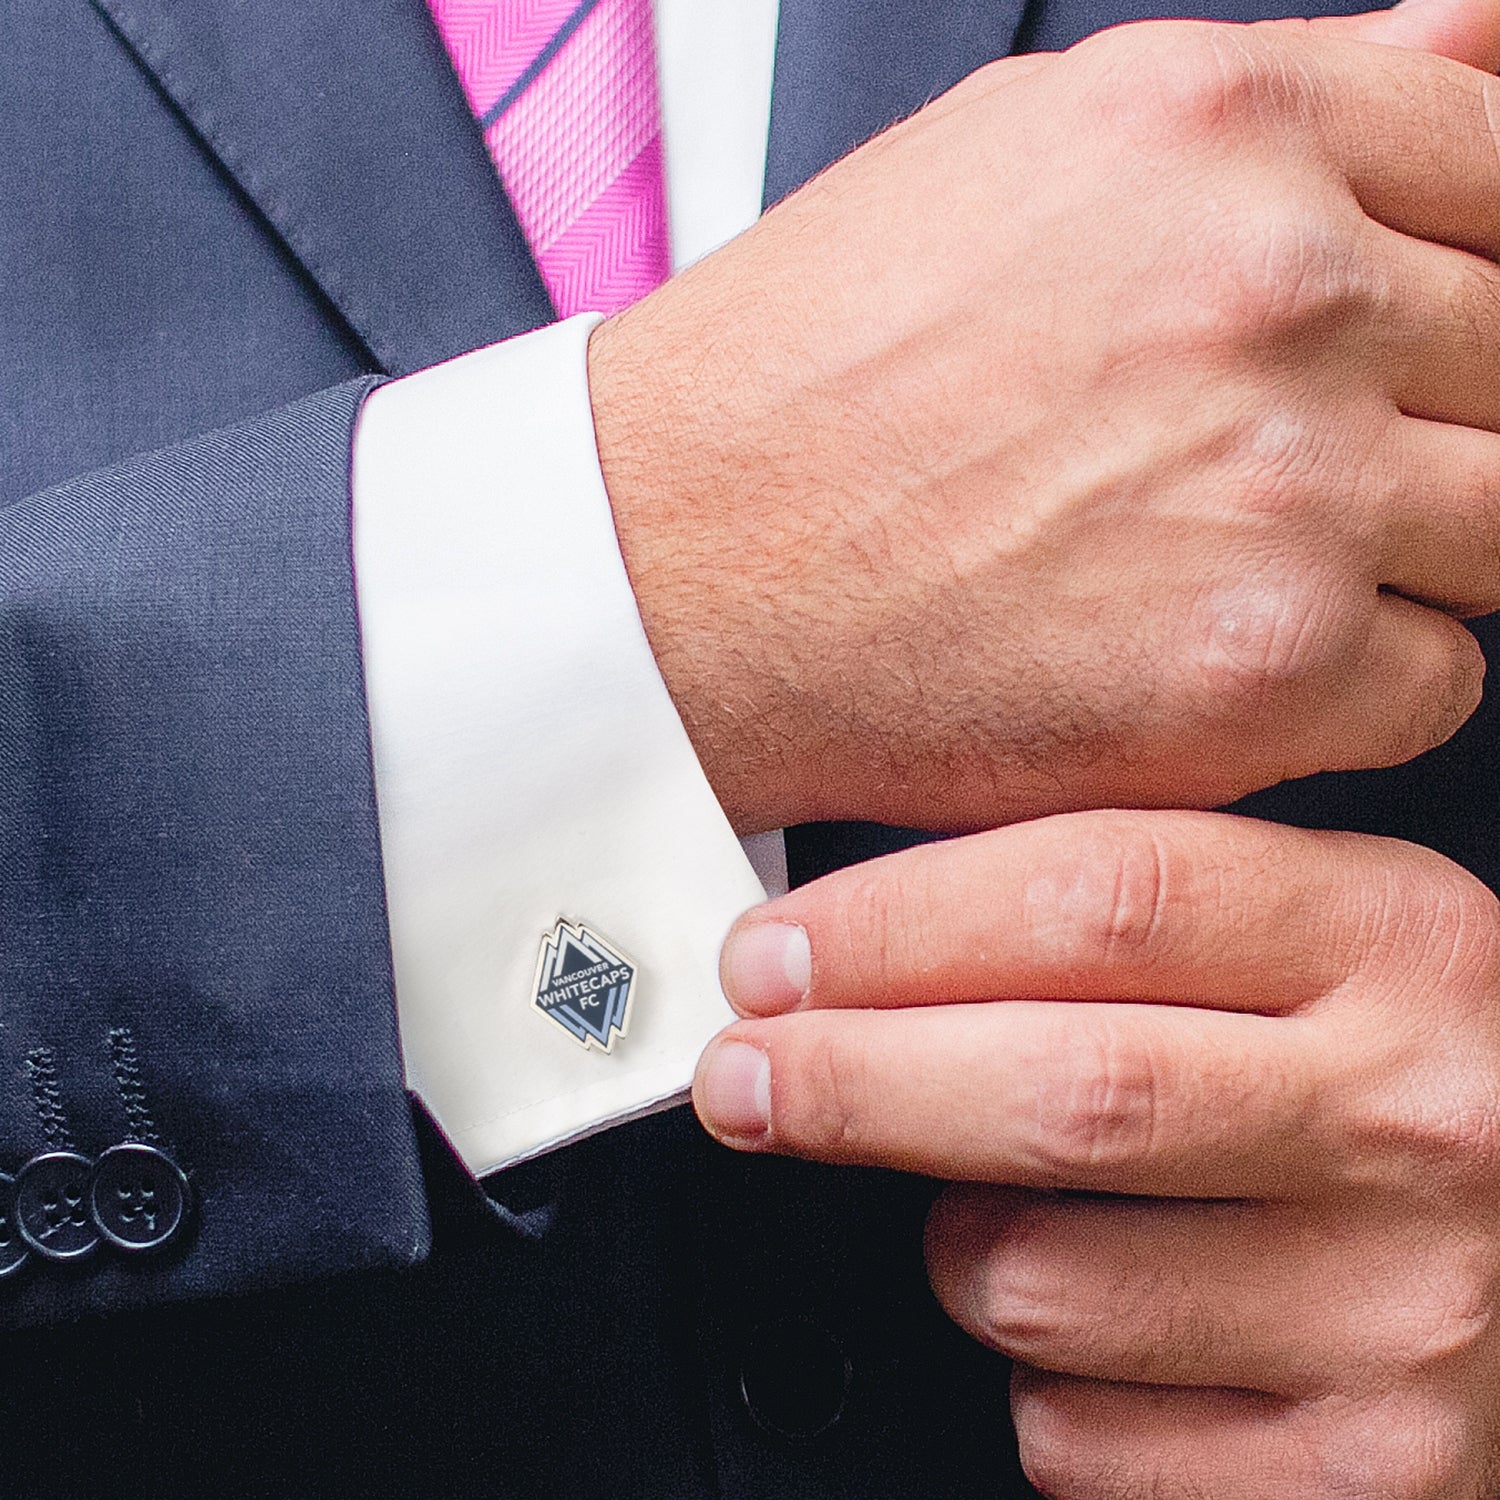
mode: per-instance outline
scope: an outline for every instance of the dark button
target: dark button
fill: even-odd
[[[18,1173],[16,1195],[16,1218],[22,1236],[31,1249],[50,1261],[66,1262],[78,1260],[92,1253],[100,1239],[88,1209],[88,1195],[93,1163],[86,1157],[71,1151],[53,1151],[34,1157]]]
[[[15,1219],[15,1179],[4,1173],[0,1173],[0,1281],[20,1270],[29,1258],[29,1251],[18,1230]]]
[[[803,1317],[784,1317],[769,1322],[756,1329],[747,1342],[741,1373],[741,1394],[752,1419],[765,1431],[793,1440],[806,1440],[817,1436],[834,1425],[843,1413],[852,1378],[852,1368],[841,1340],[819,1323]]]
[[[188,1181],[178,1166],[161,1150],[138,1141],[113,1146],[102,1154],[97,1163],[90,1195],[90,1210],[99,1232],[116,1247],[130,1253],[150,1252],[166,1247],[179,1236],[188,1218],[191,1199]]]

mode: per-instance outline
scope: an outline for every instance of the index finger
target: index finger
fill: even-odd
[[[765,1015],[798,1008],[890,1007],[994,999],[1132,1000],[1280,1014],[1311,1004],[1369,963],[1386,961],[1393,935],[1423,930],[1440,939],[1445,901],[1457,884],[1477,884],[1431,851],[1392,840],[1305,830],[1212,812],[1112,811],[1066,814],[910,850],[833,874],[748,913],[729,935],[720,969],[725,992],[742,1015]]]
[[[699,1062],[692,1095],[701,1120],[717,1138],[736,1149],[773,1152],[841,1164],[882,1166],[946,1179],[1003,1182],[1042,1188],[1204,1199],[1292,1197],[1338,1180],[1346,1155],[1338,1133],[1328,1127],[1329,1101],[1340,1096],[1342,1050],[1325,1029],[1308,1020],[1114,1004],[1067,1006],[1022,1002],[859,1014],[829,1011],[737,1023],[710,1042]]]

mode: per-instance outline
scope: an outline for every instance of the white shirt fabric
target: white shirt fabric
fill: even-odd
[[[595,447],[584,354],[596,317],[584,315],[381,387],[367,402],[355,436],[353,495],[356,576],[400,1027],[408,1078],[470,1169],[479,1175],[684,1098],[701,1045],[731,1017],[717,982],[717,950],[733,918],[764,895],[751,855],[774,884],[785,880],[780,834],[740,844],[717,804],[654,663],[621,559]],[[657,0],[657,26],[673,261],[679,269],[748,227],[760,213],[778,0]],[[585,924],[637,967],[629,1030],[610,1053],[584,1047],[531,1005],[541,943],[560,918]]]

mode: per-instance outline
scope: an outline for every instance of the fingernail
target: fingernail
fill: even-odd
[[[806,999],[811,979],[811,955],[808,935],[801,926],[775,922],[746,923],[733,930],[725,943],[721,964],[721,977],[726,995],[738,1011],[756,1015],[776,1014],[791,1009]]]
[[[754,1046],[735,1040],[725,1040],[714,1046],[707,1057],[698,1100],[705,1124],[715,1135],[748,1142],[762,1138],[768,1133],[770,1122],[770,1064],[766,1054]]]

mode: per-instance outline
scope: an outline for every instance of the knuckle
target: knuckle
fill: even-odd
[[[1352,208],[1340,202],[1289,191],[1236,215],[1224,215],[1218,222],[1214,257],[1202,261],[1199,298],[1206,309],[1206,328],[1210,344],[1294,351],[1300,365],[1306,366],[1308,339],[1347,342],[1351,329],[1378,329],[1398,294],[1383,260],[1366,252],[1366,238]]]
[[[1343,1308],[1344,1329],[1338,1339],[1368,1373],[1365,1384],[1416,1394],[1451,1387],[1451,1372],[1473,1369],[1487,1359],[1495,1328],[1496,1295],[1500,1287],[1500,1259],[1490,1237],[1440,1228],[1409,1236],[1407,1243],[1395,1250],[1359,1296],[1347,1300]]]
[[[1050,1426],[1033,1422],[1017,1430],[1020,1463],[1025,1477],[1036,1492],[1047,1500],[1057,1500],[1084,1495],[1091,1497],[1124,1497],[1118,1488],[1101,1491],[1097,1484],[1093,1464],[1059,1440]]]
[[[1133,821],[1099,818],[1090,826],[1090,841],[1079,852],[1078,862],[1070,878],[1047,890],[1047,899],[1028,904],[1027,918],[1035,945],[1085,970],[1136,957],[1153,950],[1161,936],[1168,910],[1178,899],[1186,878],[1152,829]]]
[[[1500,1104],[1493,1068],[1467,1070],[1446,1080],[1433,1080],[1434,1098],[1409,1114],[1406,1144],[1414,1166],[1424,1169],[1432,1185],[1451,1184],[1454,1190],[1467,1198],[1466,1189],[1480,1188],[1487,1198],[1495,1187],[1500,1157]]]
[[[858,866],[839,875],[838,900],[833,912],[833,944],[835,951],[859,956],[874,975],[885,976],[903,973],[909,960],[907,935],[914,927],[927,931],[925,924],[902,919],[893,905],[899,901],[903,907],[909,890],[915,899],[920,883],[906,880],[899,889],[889,880]]]
[[[1290,566],[1278,577],[1246,578],[1206,600],[1199,671],[1209,697],[1228,713],[1248,716],[1283,707],[1286,693],[1310,690],[1332,672],[1344,668],[1355,653],[1363,615],[1375,606],[1373,598],[1363,611],[1347,590],[1319,579],[1312,570]]]
[[[1196,142],[1221,134],[1254,104],[1261,87],[1259,49],[1238,43],[1204,24],[1170,20],[1148,22],[1103,33],[1076,49],[1081,57],[1098,62],[1100,73],[1096,96],[1108,119],[1127,135],[1153,151]]]
[[[1212,305],[1218,332],[1225,342],[1241,345],[1280,341],[1331,311],[1343,300],[1336,275],[1339,259],[1327,226],[1320,220],[1296,208],[1286,211],[1261,210],[1243,220],[1227,235],[1226,253],[1215,268],[1217,293]]]
[[[1328,468],[1329,447],[1326,432],[1320,433],[1295,406],[1288,404],[1269,406],[1249,416],[1237,434],[1240,452],[1235,477],[1241,515],[1268,517],[1277,522],[1296,521],[1312,509],[1326,509],[1325,484],[1319,471]]]
[[[868,1145],[871,1110],[871,1060],[868,1048],[859,1029],[815,1024],[804,1042],[794,1078],[778,1077],[779,1066],[773,1065],[773,1115],[778,1142],[784,1149],[833,1161],[857,1160]]]
[[[1430,1500],[1475,1493],[1477,1446],[1466,1422],[1437,1397],[1415,1397],[1408,1393],[1404,1397],[1374,1401],[1342,1415],[1339,1439],[1320,1445],[1324,1455],[1321,1493],[1349,1496],[1349,1500]]]
[[[1463,984],[1473,976],[1492,973],[1500,940],[1500,903],[1476,877],[1435,850],[1400,839],[1362,835],[1336,835],[1345,857],[1353,856],[1361,873],[1348,888],[1359,917],[1351,933],[1353,970],[1385,991],[1410,995],[1414,985]]]
[[[1058,1399],[1058,1383],[1035,1377],[1012,1384],[1012,1415],[1018,1441],[1020,1461],[1027,1480],[1043,1497],[1076,1496],[1094,1468],[1074,1422],[1070,1422],[1064,1403]]]
[[[1102,1017],[1083,1025],[1074,1020],[1059,1028],[1055,1060],[1037,1086],[1033,1150],[1039,1175],[1047,1185],[1078,1185],[1139,1162],[1151,1154],[1159,1135],[1163,1085],[1159,1063],[1149,1047],[1130,1037],[1110,1018]]]
[[[1011,1357],[1036,1357],[1042,1350],[1055,1350],[1069,1339],[1070,1330],[1054,1302],[1047,1299],[1036,1279],[1012,1273],[992,1278],[981,1302],[962,1321],[968,1332],[984,1344]]]
[[[1500,901],[1478,878],[1442,855],[1421,846],[1398,844],[1390,846],[1406,857],[1388,862],[1383,869],[1383,895],[1372,902],[1378,914],[1377,936],[1369,954],[1388,980],[1409,989],[1415,980],[1433,991],[1449,1014],[1467,998],[1487,1021],[1500,976]]]
[[[1344,1174],[1360,1182],[1377,1181],[1397,1191],[1414,1191],[1423,1202],[1467,1203],[1474,1198],[1489,1200],[1500,1183],[1500,1096],[1494,1064],[1475,1066],[1471,1059],[1442,1055],[1413,1066],[1408,1047],[1401,1056],[1389,1058],[1374,1089],[1375,1101],[1339,1111],[1332,1159],[1344,1163]],[[1452,1051],[1448,1044],[1438,1044],[1442,1053]]]
[[[1405,1367],[1421,1372],[1462,1360],[1486,1343],[1493,1323],[1497,1268],[1488,1250],[1472,1247],[1435,1257],[1428,1270],[1427,1284],[1402,1310],[1392,1330],[1395,1356]]]
[[[1031,1486],[1047,1500],[1143,1500],[1166,1493],[1151,1474],[1128,1462],[1120,1451],[1120,1432],[1113,1427],[1108,1410],[1100,1410],[1097,1389],[1090,1400],[1090,1384],[1018,1365],[1012,1381],[1012,1414],[1023,1472]]]
[[[1177,267],[1184,284],[1171,304],[1175,331],[1195,344],[1232,347],[1278,345],[1308,369],[1305,336],[1315,330],[1347,346],[1351,329],[1379,330],[1401,293],[1393,260],[1377,253],[1363,212],[1352,196],[1333,193],[1303,176],[1270,188],[1263,173],[1248,183],[1253,160],[1243,142],[1263,151],[1269,121],[1283,120],[1300,132],[1292,146],[1302,155],[1318,149],[1306,126],[1318,88],[1314,71],[1294,65],[1282,43],[1209,25],[1158,22],[1120,28],[1077,50],[1100,64],[1085,97],[1102,132],[1125,155],[1161,158],[1197,148],[1236,153],[1219,170],[1225,179],[1242,183],[1242,191],[1220,195],[1209,214],[1186,206],[1182,237],[1195,251]]]
[[[984,1261],[975,1298],[962,1321],[967,1330],[981,1342],[1013,1357],[1032,1357],[1076,1343],[1077,1328],[1060,1298],[1056,1279],[1042,1263],[1008,1240],[992,1247]]]

